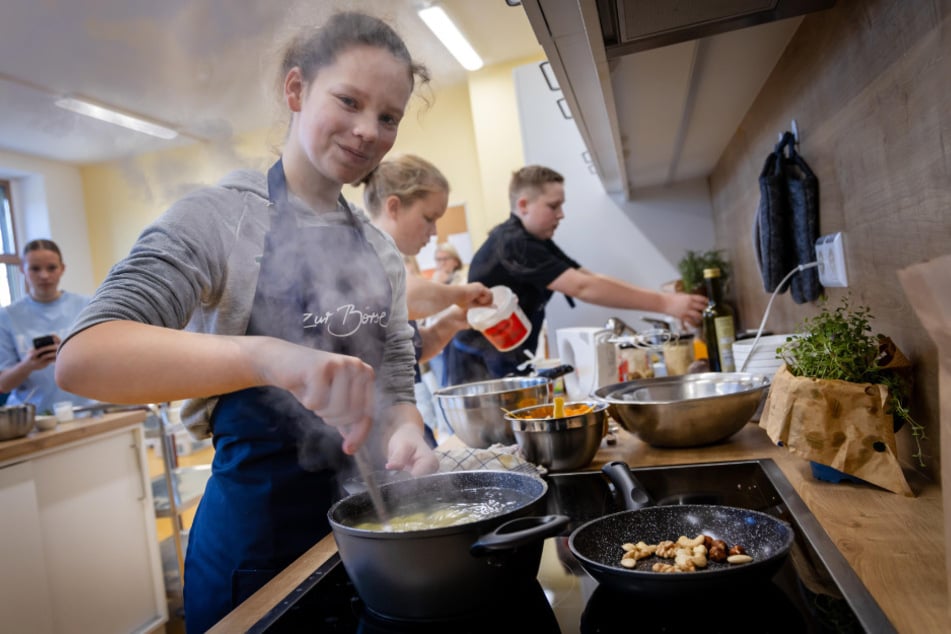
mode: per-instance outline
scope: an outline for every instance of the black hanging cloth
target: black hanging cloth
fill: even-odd
[[[782,280],[794,267],[816,261],[815,243],[819,236],[819,203],[818,180],[808,165],[797,152],[793,134],[787,131],[767,158],[759,178],[761,197],[757,211],[753,241],[766,292],[773,292]],[[790,287],[793,300],[798,304],[814,301],[819,297],[821,290],[816,269],[811,268],[800,272],[791,278]]]

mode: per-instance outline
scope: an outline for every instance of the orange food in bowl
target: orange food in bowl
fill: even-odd
[[[555,416],[555,409],[554,405],[543,405],[526,412],[520,412],[514,415],[516,418],[530,420],[560,418],[559,416]],[[564,405],[564,418],[581,415],[591,412],[594,408],[590,405],[586,403],[580,403],[574,404],[568,403]]]

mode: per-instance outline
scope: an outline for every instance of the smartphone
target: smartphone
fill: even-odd
[[[35,349],[46,347],[54,344],[55,342],[53,335],[48,335],[39,337],[33,339],[33,344]]]

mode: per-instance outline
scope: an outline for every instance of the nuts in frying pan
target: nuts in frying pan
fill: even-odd
[[[633,568],[638,560],[646,558],[654,554],[657,547],[656,545],[649,545],[640,540],[637,544],[626,543],[621,546],[626,551],[621,560],[621,565],[628,568]]]
[[[728,554],[725,548],[717,546],[712,546],[708,551],[708,558],[712,561],[718,562],[722,562],[726,561]]]
[[[731,564],[751,563],[752,559],[746,552],[742,545],[736,544],[729,548],[723,540],[714,539],[707,535],[700,534],[692,539],[681,535],[676,542],[665,540],[653,546],[640,541],[636,544],[626,543],[621,547],[625,551],[620,563],[623,567],[634,568],[637,562],[652,555],[675,560],[673,564],[662,562],[654,563],[651,569],[656,572],[691,572],[706,567],[709,560],[719,562],[725,561]]]

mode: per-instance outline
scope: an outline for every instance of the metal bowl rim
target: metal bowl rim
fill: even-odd
[[[433,396],[447,398],[460,397],[465,398],[470,397],[489,396],[503,394],[528,389],[535,389],[539,387],[554,384],[551,379],[544,377],[509,377],[514,382],[515,380],[528,382],[528,385],[523,385],[506,389],[474,393],[456,393],[462,388],[466,388],[497,383],[501,383],[507,380],[506,378],[498,379],[492,379],[481,381],[466,383],[441,388],[433,392]]]
[[[565,403],[565,405],[583,403],[590,405],[594,408],[586,413],[557,418],[520,418],[516,414],[552,404],[546,403],[521,408],[503,413],[504,418],[509,422],[514,432],[538,433],[547,433],[592,427],[603,424],[608,414],[609,403],[602,400],[582,399]]]
[[[710,372],[667,377],[659,377],[635,380],[607,385],[597,389],[594,393],[595,397],[611,405],[657,405],[690,402],[698,402],[730,396],[744,395],[767,389],[770,385],[770,377],[766,375],[743,372],[722,373],[718,372]],[[628,400],[616,398],[609,395],[619,392],[632,393],[639,389],[665,385],[673,385],[685,383],[693,383],[706,380],[718,383],[724,383],[734,381],[740,381],[744,378],[754,380],[757,384],[744,389],[722,394],[713,394],[686,399],[668,400]]]

